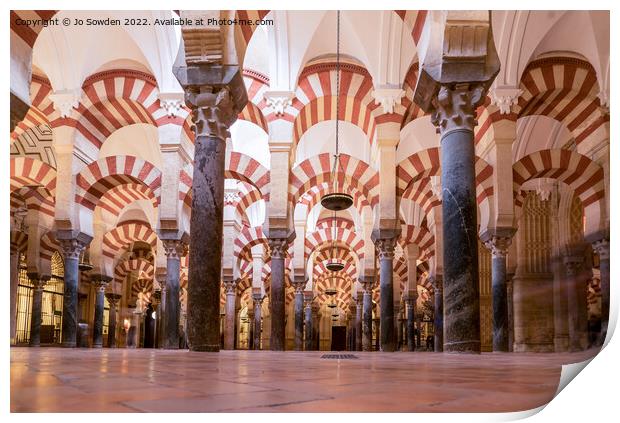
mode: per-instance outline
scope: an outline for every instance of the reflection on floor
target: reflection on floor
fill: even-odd
[[[321,359],[324,352],[225,351],[218,353],[198,353],[183,351],[110,349],[11,348],[11,412],[131,412],[136,411],[159,412],[207,412],[224,411],[257,412],[417,412],[519,411],[537,407],[550,401],[556,392],[561,370],[560,365],[584,360],[596,354],[597,349],[571,354],[485,354],[477,356],[427,353],[354,353],[360,358],[347,360]]]

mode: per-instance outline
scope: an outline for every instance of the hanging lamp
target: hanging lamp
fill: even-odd
[[[337,101],[336,106],[336,120],[335,143],[335,150],[334,161],[331,174],[331,192],[322,197],[321,203],[324,208],[334,211],[347,210],[353,203],[353,199],[351,195],[344,193],[338,182],[337,174],[339,169],[343,170],[340,162],[339,153],[339,136],[340,100],[339,102],[340,94],[340,11],[337,11],[337,42],[336,65],[336,97]]]
[[[337,250],[336,241],[337,229],[336,210],[333,214],[332,227],[332,237],[331,256],[326,265],[326,268],[332,272],[336,272],[344,269],[344,262],[336,257]]]

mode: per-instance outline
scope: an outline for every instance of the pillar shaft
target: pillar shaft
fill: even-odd
[[[356,301],[356,315],[355,326],[356,330],[355,349],[357,351],[362,351],[362,331],[363,309],[363,292],[358,291]]]
[[[79,256],[84,248],[84,244],[76,239],[58,239],[63,251],[64,259],[64,282],[63,305],[62,330],[62,347],[76,347],[78,324],[78,289],[79,271],[78,264]]]
[[[443,282],[441,276],[437,275],[436,274],[434,282],[434,352],[444,352],[444,309]]]
[[[164,240],[163,243],[167,260],[166,261],[167,266],[166,277],[165,320],[165,332],[163,335],[163,348],[170,349],[179,349],[179,326],[180,306],[179,302],[180,280],[180,259],[183,254],[185,246],[181,240]]]
[[[40,347],[40,331],[42,320],[42,297],[46,281],[40,279],[38,275],[30,277],[34,286],[31,317],[30,334],[29,346],[34,347]]]
[[[480,353],[480,320],[477,215],[475,173],[474,133],[475,107],[481,100],[484,90],[482,85],[457,84],[453,87],[441,86],[436,100],[433,119],[441,134],[441,158],[443,249],[443,280],[445,317],[444,326],[444,346],[447,352],[461,352]]]
[[[555,352],[564,352],[569,350],[568,317],[568,298],[567,285],[564,273],[564,265],[562,257],[555,257],[552,259],[553,279],[553,301],[554,323],[554,348]]]
[[[407,326],[406,330],[407,342],[407,347],[408,351],[415,351],[415,313],[416,297],[411,298],[407,298],[406,302],[407,308]]]
[[[570,351],[581,351],[586,349],[588,344],[587,321],[587,281],[583,274],[583,257],[566,256],[564,260],[566,268],[568,298],[569,320],[568,324],[569,332],[569,347]]]
[[[386,238],[375,241],[379,252],[380,274],[380,304],[381,308],[380,325],[380,347],[381,351],[392,352],[396,350],[395,316],[393,298],[393,265],[394,251],[396,240],[395,238]]]
[[[299,351],[303,350],[303,339],[304,317],[304,298],[303,289],[305,286],[305,281],[301,282],[294,282],[295,288],[294,312],[295,318],[295,331],[294,346],[295,350]]]
[[[271,251],[271,295],[270,299],[271,315],[271,326],[270,349],[274,351],[284,351],[285,347],[285,268],[284,264],[286,253],[288,246],[288,240],[284,238],[269,238],[269,244]]]
[[[372,351],[372,286],[372,282],[364,281],[362,283],[364,287],[363,304],[362,334],[362,347],[363,351]]]
[[[224,281],[226,291],[225,320],[224,343],[224,349],[229,350],[235,349],[234,341],[235,339],[235,328],[236,312],[235,308],[236,296],[236,281]]]
[[[253,334],[254,338],[254,342],[253,342],[255,350],[261,350],[261,338],[262,316],[262,304],[263,298],[261,294],[258,295],[253,295],[254,309],[254,325],[255,325]]]
[[[305,342],[304,349],[307,351],[313,350],[313,340],[312,307],[312,301],[306,301],[304,306],[305,320],[304,324],[305,328]]]
[[[186,92],[185,99],[188,106],[192,109],[195,133],[193,178],[192,185],[192,205],[189,262],[187,316],[187,334],[189,349],[193,351],[220,351],[220,286],[222,263],[224,194],[224,179],[226,140],[230,137],[229,128],[247,101],[246,91],[235,89],[243,82],[237,67],[230,65],[232,79],[226,82],[220,80],[222,72],[211,69],[213,65],[205,64],[195,65],[191,64],[186,67],[180,67],[174,72]],[[171,302],[166,303],[166,315],[174,314],[168,307]],[[169,297],[175,296],[173,292],[168,292]],[[178,296],[174,299],[178,302]]]
[[[10,314],[11,312],[10,320],[10,335],[12,339],[15,338],[16,332],[16,327],[17,311],[16,307],[17,303],[17,293],[19,274],[19,251],[17,250],[17,246],[11,243],[10,252]]]
[[[493,352],[509,352],[509,330],[508,307],[507,284],[507,271],[506,254],[511,242],[510,235],[515,232],[511,229],[507,231],[510,236],[491,236],[485,242],[486,247],[491,250],[492,256],[492,290]]]
[[[116,335],[117,313],[117,309],[119,301],[121,296],[117,294],[106,294],[107,296],[110,307],[109,312],[108,332],[107,343],[107,348],[116,348]]]
[[[601,337],[600,342],[604,342],[606,337],[609,319],[610,295],[610,266],[609,243],[608,239],[604,239],[593,243],[594,250],[599,254],[600,272],[601,300]]]

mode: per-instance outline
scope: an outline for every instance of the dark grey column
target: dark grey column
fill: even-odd
[[[564,257],[564,263],[566,268],[569,317],[569,348],[571,352],[586,350],[588,344],[587,327],[587,281],[583,274],[583,267],[584,257],[575,251],[573,255],[568,255]]]
[[[235,309],[237,280],[224,280],[225,291],[226,295],[225,313],[224,334],[224,349],[229,350],[235,350],[235,331],[236,311]]]
[[[599,344],[602,345],[606,338],[609,319],[610,295],[610,265],[609,242],[606,238],[593,243],[593,248],[599,254],[600,272],[601,300],[601,335],[599,340]]]
[[[511,237],[514,232],[513,228],[496,228],[494,234],[483,239],[486,247],[491,251],[492,257],[492,299],[493,321],[493,352],[509,352],[509,330],[508,309],[506,255],[511,242]]]
[[[163,242],[164,249],[167,259],[165,307],[166,311],[165,316],[165,331],[163,335],[163,348],[168,349],[179,349],[179,330],[180,304],[179,300],[180,282],[180,260],[184,253],[186,246],[184,242],[178,239],[164,239]]]
[[[17,248],[17,245],[11,242],[10,247],[10,309],[11,316],[10,325],[10,336],[12,341],[15,337],[16,333],[16,320],[17,316],[16,312],[18,280],[19,273],[18,269],[19,263],[19,252]]]
[[[406,299],[407,313],[407,327],[406,331],[407,343],[407,347],[408,351],[415,351],[415,309],[417,297],[417,292],[408,294]]]
[[[234,65],[220,65],[201,63],[174,68],[175,75],[186,92],[185,101],[192,110],[195,134],[192,191],[192,205],[189,262],[187,330],[189,349],[193,351],[220,351],[220,287],[223,232],[224,180],[226,141],[230,136],[229,129],[247,102],[247,95],[239,67]],[[168,308],[169,300],[166,305],[166,315],[174,313]],[[173,319],[168,316],[167,327]],[[167,332],[176,331],[168,327]],[[167,296],[175,296],[170,291]]]
[[[508,306],[509,336],[509,352],[513,352],[514,348],[514,324],[513,291],[513,281],[514,273],[509,273],[507,277],[507,294],[508,298],[507,302]]]
[[[320,348],[319,332],[320,318],[320,307],[317,303],[312,303],[311,310],[312,308],[312,346],[311,350],[319,350]]]
[[[355,351],[362,351],[362,331],[363,309],[363,290],[357,291],[356,303],[355,334],[356,332],[355,343]]]
[[[121,296],[117,294],[107,293],[106,296],[110,305],[109,314],[108,330],[107,345],[108,348],[116,348],[116,335],[117,313],[117,309]]]
[[[436,275],[432,277],[431,282],[434,288],[434,352],[444,352],[444,312],[443,303],[444,299],[443,292],[443,279],[441,275]]]
[[[372,351],[372,292],[373,280],[369,277],[359,278],[364,289],[363,302],[362,334],[362,347],[363,351]]]
[[[166,284],[167,276],[167,272],[166,268],[158,268],[156,271],[156,277],[159,284],[161,288],[161,301],[158,313],[159,314],[158,323],[158,328],[159,334],[157,342],[157,348],[164,348],[164,340],[166,332],[166,311],[167,291]]]
[[[305,341],[304,350],[308,351],[313,350],[313,334],[312,303],[312,299],[311,298],[304,300],[305,323],[304,321]]]
[[[261,340],[262,318],[262,305],[263,297],[260,288],[257,289],[258,292],[253,292],[254,314],[254,322],[255,326],[253,336],[254,334],[254,340],[253,342],[255,350],[261,350]]]
[[[285,238],[269,238],[269,243],[271,254],[271,288],[270,292],[271,326],[270,349],[273,351],[284,351],[285,347],[285,270],[284,264],[289,241]]]
[[[376,239],[375,242],[379,255],[380,273],[380,305],[381,309],[380,324],[380,350],[386,352],[391,352],[395,351],[395,332],[393,300],[393,266],[394,250],[397,238],[393,238],[384,238]]]
[[[103,348],[103,330],[104,310],[105,290],[108,284],[111,280],[111,278],[104,275],[94,275],[90,278],[94,285],[96,291],[93,332],[93,348]]]
[[[33,296],[30,327],[30,334],[29,347],[40,347],[40,331],[42,320],[42,296],[44,289],[44,287],[49,277],[40,277],[38,274],[34,273],[28,275],[30,280],[33,285]]]
[[[58,231],[56,237],[62,249],[64,260],[64,282],[63,305],[62,328],[62,347],[76,347],[78,324],[78,289],[79,273],[78,262],[80,254],[92,238],[83,234],[79,234],[77,238],[61,238],[67,234]]]
[[[399,350],[399,346],[402,345],[402,322],[400,318],[400,303],[394,303],[393,307],[394,317],[394,339],[395,351]]]
[[[444,325],[444,347],[447,352],[459,352],[480,353],[480,317],[477,219],[474,137],[475,108],[485,96],[482,85],[457,84],[453,87],[441,86],[435,106],[433,121],[441,133],[441,158],[443,249]]]
[[[293,284],[295,291],[294,310],[295,322],[295,330],[294,347],[297,352],[303,350],[303,339],[304,317],[304,295],[303,291],[305,287],[306,283],[305,278],[301,280],[295,280]]]

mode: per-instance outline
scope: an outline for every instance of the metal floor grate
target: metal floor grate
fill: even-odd
[[[356,359],[360,358],[353,354],[325,354],[321,356],[321,359]]]

